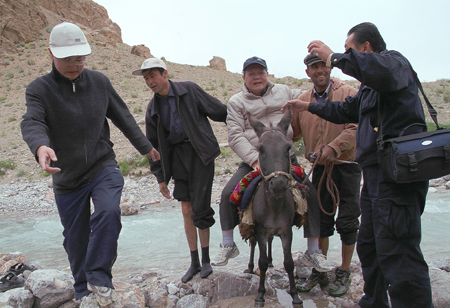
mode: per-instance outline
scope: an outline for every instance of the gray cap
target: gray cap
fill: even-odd
[[[321,62],[325,62],[316,55],[314,55],[308,54],[304,59],[304,64],[308,66],[317,63]]]
[[[56,25],[52,30],[50,34],[49,47],[54,57],[62,59],[63,58],[74,56],[83,56],[91,54],[91,49],[82,30],[76,25],[68,22],[63,22],[63,23]]]
[[[131,74],[136,75],[143,75],[143,71],[155,68],[162,68],[165,70],[167,70],[166,64],[161,59],[157,58],[149,58],[145,60],[141,66],[141,69],[136,70]]]

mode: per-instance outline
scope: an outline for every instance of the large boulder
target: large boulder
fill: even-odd
[[[49,24],[48,23],[47,19],[40,6],[33,1],[21,0],[10,1],[4,0],[0,0],[0,43],[1,41],[0,49],[5,48],[11,48],[10,44],[6,42],[9,41],[15,44],[22,42],[28,42],[36,40],[40,35],[40,30]]]
[[[73,280],[72,276],[64,272],[56,270],[36,270],[30,274],[24,286],[28,290],[35,296],[34,307],[37,308],[45,308],[56,307],[74,298]]]
[[[198,294],[193,294],[182,297],[179,301],[178,299],[176,306],[178,308],[206,308],[210,306],[209,300],[208,298]]]
[[[104,7],[91,0],[80,0],[76,1],[68,0],[39,0],[40,6],[60,16],[65,20],[70,21],[96,31],[105,37],[116,42],[122,43],[121,32],[120,27],[109,18],[107,11]]]
[[[209,61],[210,65],[211,68],[223,71],[226,71],[226,63],[224,59],[223,58],[214,56],[213,59],[212,59]]]
[[[132,54],[145,58],[146,59],[155,57],[150,53],[150,49],[144,45],[142,44],[140,45],[136,45],[132,46],[131,53]]]
[[[18,51],[16,45],[22,42],[27,43],[37,40],[43,36],[48,38],[47,27],[52,27],[63,21],[73,22],[81,27],[89,41],[93,37],[103,40],[110,44],[115,45],[116,42],[122,43],[121,28],[110,19],[105,8],[91,0],[80,0],[76,1],[68,0],[41,0],[37,1],[21,0],[0,0],[0,54],[17,53]]]
[[[6,253],[4,254],[0,253],[0,276],[1,276],[12,266],[19,262],[25,262],[25,257],[22,253],[18,252],[14,253]]]
[[[145,308],[145,297],[138,287],[134,285],[123,282],[118,281],[113,283],[116,291],[118,295],[119,300],[124,307],[131,308]]]
[[[252,274],[237,274],[220,271],[214,271],[207,279],[203,279],[197,274],[191,281],[187,283],[193,290],[195,294],[199,294],[211,298],[211,302],[213,303],[221,299],[225,299],[238,296],[256,295],[259,287],[259,277]],[[266,296],[274,296],[276,293],[274,289],[266,282]]]
[[[450,275],[447,271],[435,268],[430,268],[429,270],[431,286],[432,286],[433,299],[433,303],[435,308],[439,308],[450,307],[450,294],[449,290],[450,280]]]
[[[13,289],[8,300],[8,305],[13,306],[11,307],[29,308],[33,307],[34,301],[34,297],[32,293],[28,290],[21,288],[17,288],[19,289]]]

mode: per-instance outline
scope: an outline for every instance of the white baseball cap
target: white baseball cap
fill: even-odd
[[[50,41],[49,46],[52,53],[56,58],[64,58],[74,56],[82,56],[91,54],[91,49],[89,44],[83,32],[77,25],[67,22],[63,22],[63,23],[56,25],[52,30],[50,34]]]
[[[157,58],[149,58],[145,60],[141,66],[141,69],[136,70],[131,74],[136,75],[143,75],[143,71],[146,70],[148,70],[154,68],[162,68],[165,70],[167,70],[166,64],[161,59]]]

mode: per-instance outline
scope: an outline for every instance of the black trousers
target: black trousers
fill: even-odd
[[[340,204],[337,210],[337,217],[328,215],[320,211],[320,237],[323,238],[333,236],[336,225],[336,231],[340,234],[341,240],[345,245],[352,245],[356,243],[357,235],[359,227],[359,217],[361,213],[360,208],[360,194],[361,168],[356,164],[341,164],[339,165],[334,165],[332,170],[331,177],[338,190],[340,199]],[[331,196],[326,187],[326,182],[327,177],[325,177],[320,189],[320,198],[323,209],[329,213],[333,212],[333,201]],[[317,190],[325,168],[323,165],[316,165],[313,171],[312,183]]]
[[[362,308],[389,308],[387,290],[391,300],[392,308],[428,308],[433,307],[428,265],[425,261],[420,248],[421,234],[421,214],[423,213],[428,189],[428,181],[400,184],[384,181],[377,163],[363,168],[364,185],[361,194],[361,223],[357,243],[357,251],[360,259],[365,283],[364,294],[359,303]]]
[[[173,157],[171,166],[172,170],[172,176],[175,181],[175,185],[173,195],[178,201],[190,201],[192,206],[193,213],[192,217],[194,225],[200,229],[210,228],[215,222],[213,217],[215,213],[211,206],[211,197],[214,174],[214,161],[205,166],[192,146],[190,142],[183,142],[173,145]]]
[[[63,245],[67,253],[74,280],[75,298],[79,299],[91,292],[87,288],[87,282],[99,286],[105,286],[113,288],[111,271],[117,256],[117,244],[121,227],[121,211],[119,207],[124,180],[117,166],[107,166],[101,172],[89,185],[77,191],[65,194],[55,194],[55,199],[62,224],[64,228],[63,234],[64,238]],[[90,207],[90,198],[94,204],[94,212],[91,216]]]

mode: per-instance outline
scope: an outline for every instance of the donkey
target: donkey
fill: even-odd
[[[291,165],[289,152],[291,148],[290,143],[285,139],[291,119],[291,112],[289,107],[285,112],[280,122],[274,127],[267,127],[248,114],[249,120],[259,139],[257,147],[259,154],[259,165],[261,174],[263,178],[255,193],[252,205],[253,209],[254,239],[250,241],[252,254],[257,241],[259,248],[260,255],[258,264],[260,269],[260,282],[257,296],[255,300],[255,307],[264,307],[265,282],[266,272],[271,261],[271,243],[274,236],[281,237],[284,256],[284,267],[289,276],[290,288],[289,292],[293,299],[293,306],[297,308],[303,308],[303,301],[299,298],[294,279],[294,263],[291,252],[292,240],[292,228],[294,220],[295,210],[294,200],[290,187],[290,177]],[[251,254],[249,266],[250,273],[253,269],[253,257]],[[270,256],[266,255],[269,247]]]

